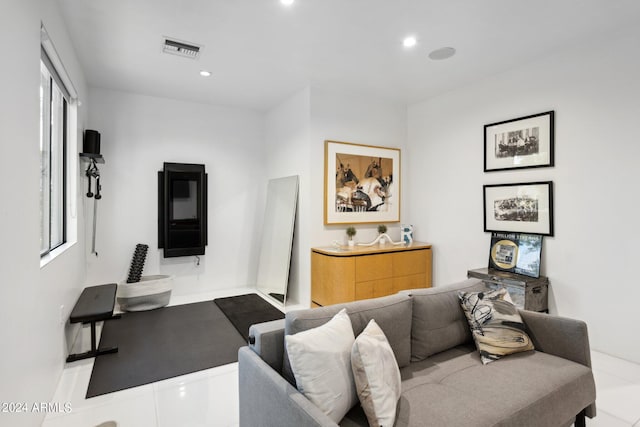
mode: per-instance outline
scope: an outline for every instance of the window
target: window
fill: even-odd
[[[66,242],[66,190],[68,107],[69,95],[57,72],[46,53],[42,49],[41,58],[40,106],[40,158],[41,162],[40,189],[40,253],[42,257]]]

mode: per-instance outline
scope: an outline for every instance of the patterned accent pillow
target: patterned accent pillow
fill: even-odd
[[[526,328],[516,307],[512,302],[506,289],[500,289],[477,292],[459,292],[460,303],[470,326],[472,334],[483,364],[494,361],[506,355],[535,349],[526,332]]]
[[[369,427],[380,427],[393,426],[395,421],[397,403],[400,397],[401,389],[401,377],[398,365],[391,347],[383,331],[372,318],[361,334],[356,338],[351,351],[351,361],[358,397],[369,423]]]

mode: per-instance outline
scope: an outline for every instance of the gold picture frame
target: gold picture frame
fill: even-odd
[[[386,223],[400,222],[400,163],[401,153],[399,148],[384,147],[326,140],[325,145],[324,225],[343,224]]]

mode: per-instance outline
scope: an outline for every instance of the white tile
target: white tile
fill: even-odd
[[[601,410],[597,408],[597,416],[592,419],[586,418],[586,425],[589,427],[630,427],[633,425]]]
[[[618,377],[627,381],[640,384],[640,364],[633,363],[601,352],[593,351],[591,352],[592,359],[592,364],[593,368]]]
[[[167,379],[153,383],[155,391],[161,390],[184,385],[184,384],[230,373],[235,373],[237,376],[238,366],[238,362],[228,364],[208,369],[195,372],[188,374]]]
[[[640,418],[640,384],[635,384],[600,370],[593,369],[596,385],[596,404],[597,408],[622,420],[632,425]]]
[[[78,409],[72,406],[72,411],[68,414],[55,417],[47,417],[41,427],[93,427],[108,421],[115,421],[118,427],[156,427],[157,423],[155,403],[153,393],[148,393],[125,399],[120,399],[116,402],[108,403],[87,408]]]
[[[86,359],[84,360],[75,362],[66,365],[58,384],[53,400],[55,402],[66,403],[68,402],[78,407],[80,402],[84,399],[92,370],[94,359]]]
[[[115,404],[119,402],[124,401],[141,396],[153,394],[153,384],[147,384],[141,386],[130,388],[120,391],[106,394],[90,398],[91,399],[84,399],[84,398],[77,403],[79,409],[87,408],[92,408],[96,406],[107,404]],[[86,388],[83,393],[83,397],[86,393]]]
[[[191,381],[185,381],[180,384],[156,384],[156,400],[158,427],[188,426],[199,427],[227,427],[237,425],[239,420],[238,377],[237,369],[216,375]]]
[[[148,394],[153,394],[153,384],[149,384],[99,396],[88,399],[85,398],[93,366],[93,359],[88,359],[70,364],[64,369],[55,394],[53,401],[63,404],[69,402],[74,410],[81,410],[107,404],[112,404],[147,393]],[[60,414],[52,414],[52,417],[60,416]]]

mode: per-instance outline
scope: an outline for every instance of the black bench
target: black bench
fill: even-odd
[[[70,315],[70,323],[91,323],[91,350],[83,353],[71,354],[67,357],[67,362],[71,362],[92,357],[103,354],[114,353],[118,351],[118,347],[111,347],[103,349],[98,349],[96,345],[96,322],[106,320],[119,318],[120,315],[113,316],[117,288],[117,284],[113,283],[103,285],[88,287],[83,290]]]

